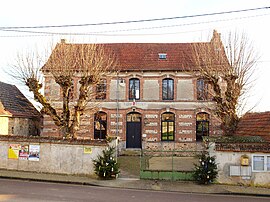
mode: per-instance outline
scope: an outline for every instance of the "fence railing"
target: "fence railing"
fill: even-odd
[[[140,171],[140,177],[143,179],[149,179],[172,180],[193,180],[193,175],[194,165],[198,163],[198,159],[197,156],[203,151],[199,150],[181,151],[174,150],[166,151],[162,151],[142,150],[141,154]]]

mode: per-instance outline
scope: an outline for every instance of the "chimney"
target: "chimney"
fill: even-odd
[[[66,39],[61,39],[61,43],[66,43]]]
[[[221,43],[221,40],[220,33],[217,32],[217,30],[213,30],[213,35],[211,41],[211,42],[216,44],[217,43]]]

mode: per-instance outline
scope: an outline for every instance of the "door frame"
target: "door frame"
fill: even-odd
[[[142,117],[141,113],[137,112],[129,112],[131,113],[127,113],[126,118],[126,148],[141,148],[142,146]],[[128,116],[131,116],[132,114],[136,114],[139,119],[139,122],[138,119],[134,120],[131,120],[132,118],[132,116],[130,120],[128,118]],[[132,127],[132,123],[135,127],[133,131],[129,131]],[[134,141],[132,142],[130,137],[131,135],[135,136],[133,137]],[[136,129],[138,126],[139,124],[139,130],[136,130]],[[131,128],[130,127],[131,125]]]

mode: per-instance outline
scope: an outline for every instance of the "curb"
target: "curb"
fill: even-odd
[[[135,187],[125,187],[108,185],[95,183],[96,182],[89,182],[81,181],[83,182],[77,181],[62,180],[58,180],[39,178],[20,177],[8,176],[0,176],[0,178],[7,179],[23,180],[41,182],[59,183],[62,184],[69,184],[82,185],[98,187],[106,187],[120,189],[130,189],[143,190],[156,191],[175,192],[191,194],[200,194],[205,195],[203,194],[223,195],[229,195],[248,196],[261,197],[265,197],[269,198],[270,197],[270,193],[269,194],[251,193],[231,192],[233,191],[224,190],[224,192],[203,192],[195,191],[189,192],[181,190],[177,191],[178,190],[159,189]],[[135,178],[134,180],[132,177],[132,181],[139,181],[139,179]],[[126,181],[130,180],[129,178],[125,178],[122,180]],[[270,192],[270,188],[269,191]]]

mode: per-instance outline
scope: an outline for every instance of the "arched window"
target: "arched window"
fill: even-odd
[[[165,100],[173,100],[174,98],[174,80],[169,78],[165,78],[167,79],[163,79],[162,82],[162,99]]]
[[[203,79],[198,79],[197,82],[197,100],[207,100],[208,98],[208,83]]]
[[[127,114],[127,122],[141,122],[141,114],[136,112],[132,112],[132,113]]]
[[[134,100],[139,100],[140,98],[140,80],[136,78],[133,78],[129,80],[129,99],[131,100],[136,99]]]
[[[204,112],[200,113],[199,112],[196,116],[196,139],[197,141],[201,141],[203,136],[208,136],[209,134],[209,114]]]
[[[104,112],[97,112],[96,114],[95,112],[94,119],[94,139],[105,139],[107,134],[107,114]]]
[[[161,117],[161,140],[164,141],[174,141],[175,131],[175,115],[173,113],[167,112],[165,113],[163,113]]]

